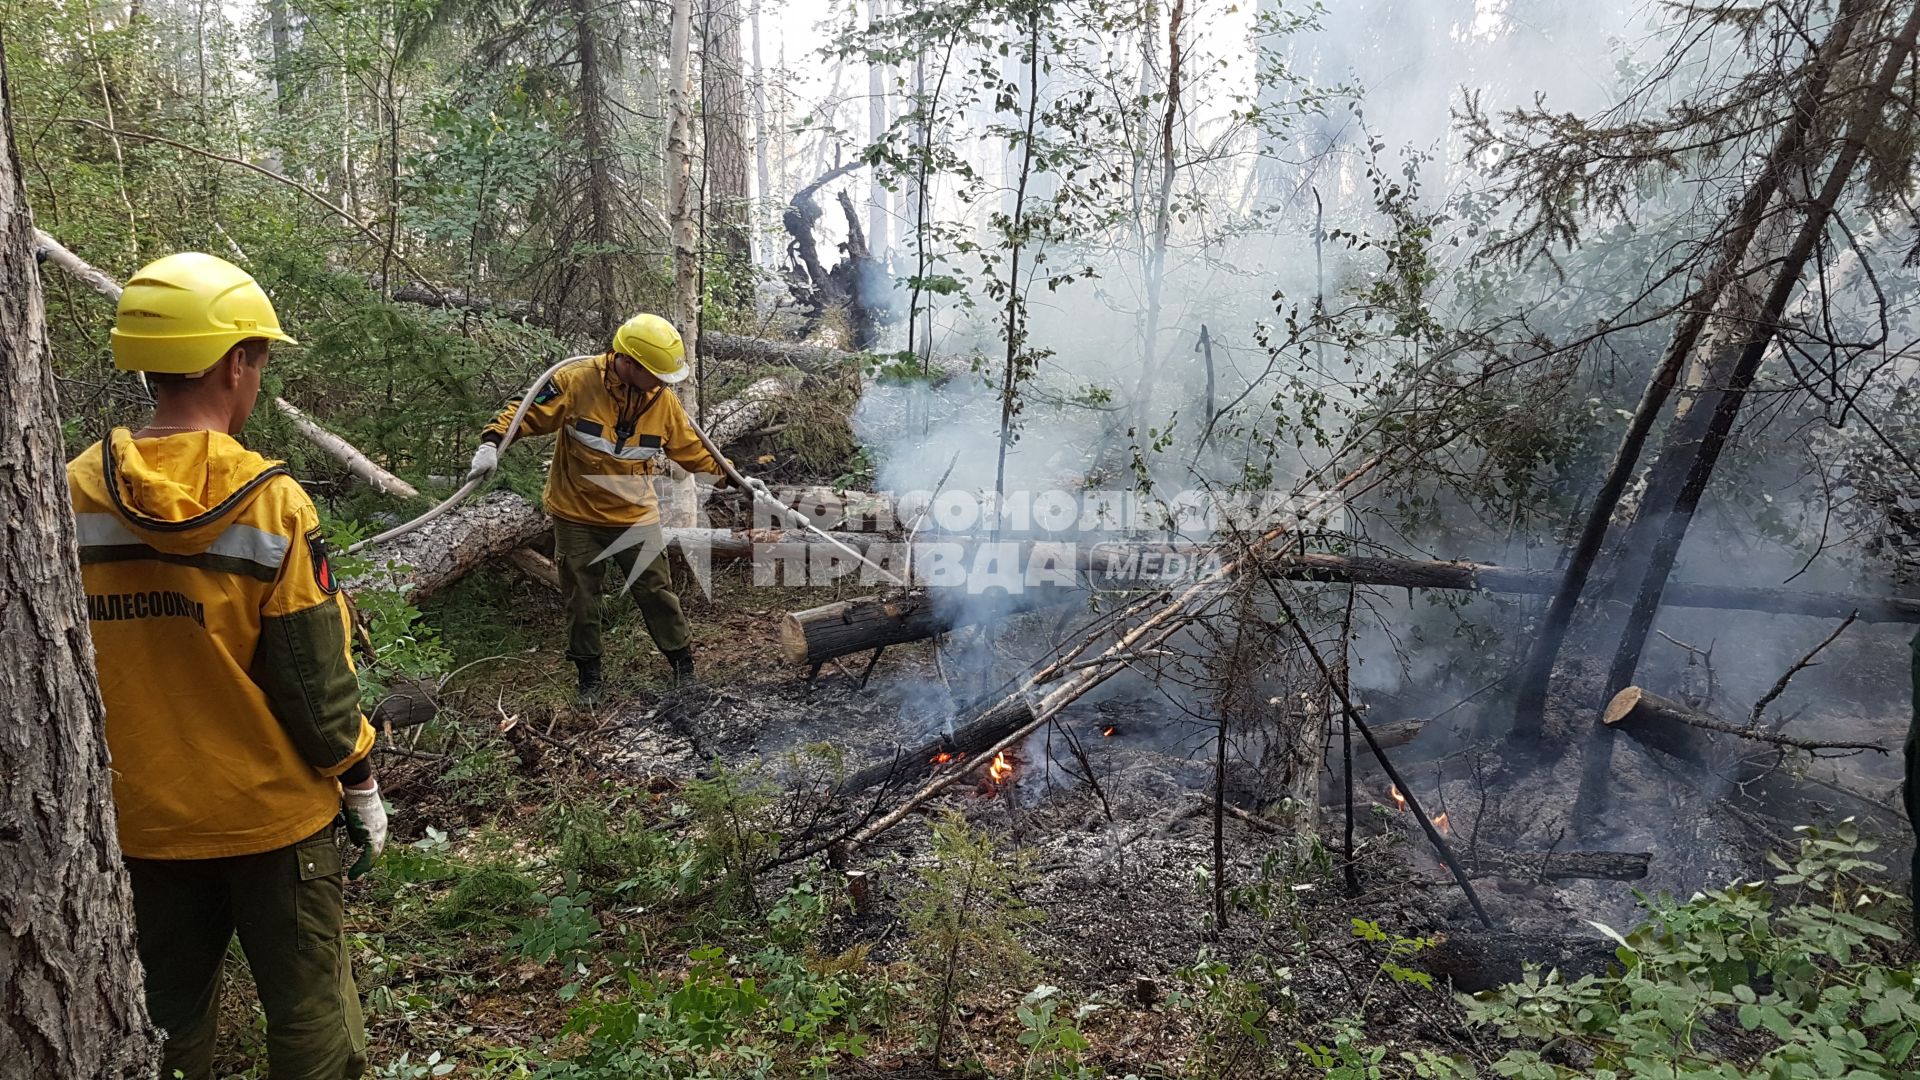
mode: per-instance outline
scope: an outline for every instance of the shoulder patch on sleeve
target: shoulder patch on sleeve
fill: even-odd
[[[556,377],[548,379],[536,393],[533,400],[535,405],[545,405],[559,397],[561,392]]]
[[[338,585],[331,567],[326,543],[321,534],[320,529],[316,528],[306,534],[314,576],[317,585],[324,594],[332,595],[338,592]]]

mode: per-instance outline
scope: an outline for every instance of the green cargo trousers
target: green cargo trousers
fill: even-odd
[[[1908,734],[1904,746],[1904,782],[1903,789],[1905,808],[1916,835],[1916,845],[1910,862],[1910,896],[1913,900],[1913,916],[1916,936],[1920,936],[1920,633],[1912,639],[1912,664],[1911,673],[1914,699]]]
[[[692,631],[675,592],[659,525],[641,526],[643,540],[602,558],[602,554],[629,530],[623,526],[591,526],[555,519],[555,549],[561,587],[570,622],[567,656],[573,660],[590,660],[602,657],[603,594],[610,566],[619,568],[618,583],[624,588],[644,547],[658,552],[631,587],[632,596],[657,647],[666,654],[688,647]]]
[[[145,998],[152,1021],[166,1032],[160,1077],[212,1080],[221,971],[231,939],[237,931],[267,1019],[268,1076],[273,1080],[352,1080],[366,1069],[366,1041],[359,999],[351,974],[343,928],[343,864],[331,827],[288,847],[253,855],[203,860],[125,859],[131,879],[139,955],[145,971]]]

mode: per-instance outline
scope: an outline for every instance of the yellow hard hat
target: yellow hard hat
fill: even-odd
[[[208,371],[239,342],[261,338],[297,345],[282,329],[269,298],[249,274],[223,259],[194,251],[164,257],[139,270],[128,282],[119,300],[116,322],[110,336],[117,369],[192,375]]]
[[[685,361],[683,341],[679,333],[668,320],[652,314],[641,314],[628,320],[614,333],[613,352],[631,357],[664,383],[671,384],[683,381],[692,371]]]

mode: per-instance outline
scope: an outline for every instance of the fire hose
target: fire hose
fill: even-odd
[[[811,534],[879,573],[896,586],[905,584],[900,578],[856,549],[822,530],[807,516],[772,496],[764,485],[756,486],[749,483],[696,421],[688,416],[688,423],[702,445],[734,486],[779,511],[782,520]],[[489,475],[471,476],[446,499],[412,520],[352,544],[346,550],[352,554],[410,533],[434,521],[463,502],[488,481]],[[543,372],[526,388],[498,446],[499,453],[504,454],[516,437],[537,391],[564,367],[576,361],[594,359],[590,356],[573,356],[558,361]]]

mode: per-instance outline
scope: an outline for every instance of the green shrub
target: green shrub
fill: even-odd
[[[1895,893],[1861,876],[1883,868],[1866,857],[1874,850],[1849,821],[1829,837],[1806,828],[1797,858],[1773,860],[1784,872],[1774,885],[1801,894],[1783,907],[1769,889],[1751,881],[1699,893],[1683,903],[1648,901],[1652,918],[1625,936],[1600,927],[1618,942],[1619,971],[1568,982],[1557,972],[1530,971],[1523,980],[1468,1003],[1471,1018],[1504,1036],[1537,1044],[1508,1053],[1491,1066],[1496,1075],[1536,1080],[1576,1077],[1711,1077],[1729,1080],[1783,1080],[1790,1077],[1911,1078],[1920,1064],[1913,1051],[1920,1040],[1919,964],[1895,958],[1903,939],[1904,904]]]

